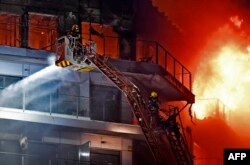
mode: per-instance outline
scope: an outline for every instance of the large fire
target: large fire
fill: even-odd
[[[249,107],[248,99],[250,94],[250,47],[246,45],[247,37],[241,32],[233,30],[230,26],[227,25],[219,30],[215,35],[211,38],[209,46],[205,48],[203,55],[205,55],[204,60],[200,64],[197,70],[194,81],[194,92],[196,95],[197,100],[194,108],[197,118],[203,118],[211,115],[211,108],[214,108],[210,102],[204,100],[218,99],[224,103],[227,107],[226,111],[247,111]],[[229,112],[225,112],[228,114]]]
[[[195,95],[195,103],[193,107],[197,118],[201,119],[206,118],[203,120],[194,120],[195,125],[192,125],[192,131],[193,139],[196,145],[194,145],[194,164],[198,165],[211,164],[216,165],[223,164],[223,148],[238,148],[250,146],[249,141],[250,134],[249,131],[250,124],[249,120],[250,112],[250,104],[248,100],[250,93],[250,61],[250,49],[249,24],[248,18],[250,14],[249,9],[250,5],[248,1],[240,0],[209,1],[188,1],[182,0],[178,1],[164,0],[152,0],[153,5],[156,6],[159,11],[164,12],[168,19],[172,21],[174,25],[180,27],[184,40],[179,39],[173,35],[169,35],[165,38],[176,40],[179,42],[171,42],[175,45],[179,45],[177,49],[171,47],[171,44],[165,43],[166,47],[170,44],[169,49],[176,55],[180,54],[178,57],[190,69],[193,75],[193,92]],[[227,123],[223,119],[213,116],[221,114],[224,110],[226,119],[229,119]],[[161,41],[163,37],[162,31],[157,39]]]

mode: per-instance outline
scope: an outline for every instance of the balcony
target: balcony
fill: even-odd
[[[94,35],[90,38],[95,41],[97,45],[97,52],[101,55],[107,56],[113,59],[126,59],[138,66],[138,62],[143,63],[149,63],[147,67],[154,66],[149,64],[155,64],[159,66],[157,71],[161,70],[160,74],[154,70],[150,73],[158,75],[154,80],[158,84],[157,80],[161,79],[161,81],[167,81],[167,90],[171,91],[175,91],[168,95],[166,93],[160,94],[164,99],[176,101],[181,100],[187,101],[190,103],[194,103],[194,96],[191,91],[192,89],[192,77],[190,71],[184,66],[169,52],[159,43],[155,41],[137,40],[128,40],[123,38],[119,38],[117,34],[113,31],[111,26],[107,25],[104,25],[104,38]],[[27,47],[33,49],[50,51],[55,52],[56,48],[55,42],[57,38],[57,34],[56,30],[58,25],[55,16],[35,13],[29,13],[30,19],[28,27],[28,38]],[[0,13],[0,44],[3,45],[15,47],[20,47],[20,34],[19,30],[21,25],[19,20],[19,16],[8,13]],[[90,37],[88,32],[89,26],[89,22],[82,22],[82,30],[83,28],[82,39],[82,43],[88,43]],[[99,31],[100,29],[99,24],[92,23],[92,26]],[[124,62],[119,64],[120,65],[124,66],[128,64]],[[155,87],[153,89],[161,91],[162,89]],[[146,79],[142,79],[139,81],[143,82]],[[52,26],[47,27],[47,23]],[[138,77],[138,75],[134,75],[134,77]],[[174,95],[174,98],[169,97]]]

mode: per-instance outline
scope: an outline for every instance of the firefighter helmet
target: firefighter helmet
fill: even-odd
[[[155,97],[154,98],[158,96],[157,92],[153,91],[151,93],[151,97]]]
[[[75,23],[72,27],[72,31],[79,32],[79,26],[76,24]]]

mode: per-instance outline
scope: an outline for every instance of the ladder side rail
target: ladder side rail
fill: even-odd
[[[170,143],[170,146],[178,164],[181,164],[190,165],[188,159],[187,160],[185,152],[182,147],[179,143],[181,141],[178,141],[176,137],[177,136],[173,137],[173,134],[169,135],[167,135],[167,137]]]
[[[156,161],[161,162],[162,156],[160,150],[159,137],[156,136],[154,132],[150,129],[150,112],[143,99],[141,95],[140,91],[137,86],[130,81],[117,69],[112,65],[111,64],[106,62],[101,58],[99,56],[97,53],[91,53],[91,54],[93,58],[88,59],[101,71],[101,72],[111,80],[114,85],[118,87],[125,95],[128,101],[132,108],[132,110],[138,121],[140,117],[143,120],[138,124],[140,125],[144,135],[147,143]],[[178,164],[182,164],[184,162],[189,161],[186,157],[187,157],[186,153],[183,149],[182,145],[181,144],[177,145],[172,143],[178,139],[175,135],[175,139],[171,136],[165,133],[165,135],[170,143],[170,146],[178,162]]]
[[[124,93],[130,104],[133,108],[133,112],[137,118],[137,119],[142,118],[142,122],[140,124],[141,127],[146,139],[146,141],[150,147],[152,154],[153,152],[154,158],[161,159],[161,156],[159,151],[158,150],[159,146],[157,138],[154,134],[152,134],[149,128],[149,123],[150,119],[147,114],[146,116],[145,110],[148,110],[145,106],[143,99],[140,96],[139,90],[134,84],[127,80],[127,78],[122,74],[119,71],[113,72],[111,72],[115,69],[111,69],[110,64],[108,65],[103,62],[98,56],[94,57],[98,60],[93,60],[91,61],[96,65],[101,65],[101,68],[97,66],[102,73],[106,76]],[[117,80],[124,84],[122,87],[119,86],[114,79],[109,77],[111,76],[107,74],[107,70],[113,77],[113,75],[117,76]],[[95,63],[98,61],[99,63],[100,64]],[[116,73],[120,73],[118,76]],[[103,67],[104,68],[106,69],[104,71]],[[126,84],[129,83],[129,85]],[[134,95],[135,93],[136,97]]]
[[[133,112],[134,114],[137,118],[137,120],[140,118],[142,118],[142,121],[138,124],[140,125],[146,139],[147,144],[148,144],[150,149],[153,154],[153,156],[155,159],[156,160],[161,158],[159,154],[159,151],[157,151],[158,146],[157,142],[157,138],[150,133],[148,120],[145,120],[145,116],[140,113],[140,110],[138,112],[139,107],[134,101],[134,100],[130,99],[132,98],[128,96],[127,98],[130,104],[133,108]]]
[[[188,147],[186,138],[183,125],[180,114],[178,115],[181,127],[182,132],[181,136],[182,134],[182,142],[183,140],[182,144],[185,146],[183,146],[185,149],[188,155],[187,154],[188,159],[187,157],[188,161],[190,161],[191,164],[193,164],[193,160],[191,155],[189,147]]]
[[[111,67],[112,65],[110,64],[108,65],[103,62],[98,56],[95,57],[99,60],[97,61],[102,63],[101,65],[105,67],[106,69],[108,68],[110,74],[112,74],[116,76],[117,80],[124,84],[122,89],[118,86],[121,91],[127,95],[128,95],[128,93],[127,89],[133,93],[138,97],[136,98],[140,104],[143,104],[144,110],[142,113],[145,113],[145,109],[149,115],[150,111],[149,112],[148,108],[145,108],[146,105],[144,99],[143,99],[141,94],[140,91],[137,86],[130,81],[128,81],[126,77],[119,71],[115,72],[112,72],[115,67],[112,67],[112,70]],[[117,86],[117,85],[112,78],[108,77],[110,76],[105,73],[107,72],[98,67],[101,71],[103,73]],[[119,75],[115,74],[117,73],[121,73]],[[142,109],[141,107],[140,109]],[[133,89],[130,89],[131,88]]]
[[[166,127],[166,134],[169,141],[171,145],[170,146],[173,152],[176,159],[179,163],[179,164],[183,164],[180,162],[186,162],[191,165],[193,165],[192,157],[191,156],[189,150],[186,146],[185,140],[183,135],[180,130],[180,129],[177,130],[178,132],[175,131],[170,129],[168,131]],[[187,104],[180,110],[177,111],[179,112],[174,112],[175,113],[169,116],[170,118],[171,116],[175,118],[178,116],[180,117],[180,112],[185,108]],[[183,124],[181,123],[182,132],[183,132]],[[170,109],[173,108],[176,108],[174,107],[170,107]],[[172,109],[172,111],[175,110],[173,109]],[[180,121],[181,122],[181,119],[179,119]],[[175,124],[177,124],[176,122]]]
[[[114,73],[114,74],[121,79],[119,80],[130,86],[136,86],[124,76],[124,74],[111,64],[107,62],[103,62],[103,61],[99,56],[101,55],[95,54],[97,55],[96,57],[98,61],[102,62],[102,63],[105,67],[109,68],[110,72]]]

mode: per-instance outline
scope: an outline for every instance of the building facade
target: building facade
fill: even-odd
[[[141,129],[135,119],[132,108],[123,92],[117,88],[107,76],[99,71],[83,72],[77,72],[64,68],[60,68],[53,65],[57,54],[57,38],[68,33],[72,24],[81,24],[82,36],[82,42],[87,43],[90,39],[96,42],[98,54],[110,57],[109,62],[124,74],[131,81],[139,86],[146,100],[151,90],[157,90],[163,103],[171,101],[186,101],[191,104],[195,99],[191,91],[191,73],[170,54],[157,42],[136,39],[134,26],[135,1],[121,2],[114,6],[113,1],[108,2],[96,1],[72,1],[72,3],[53,1],[40,2],[36,1],[0,1],[0,84],[1,95],[0,108],[0,161],[2,165],[12,165],[19,164],[23,165],[34,164],[38,165],[71,164],[85,165],[90,164],[102,165],[156,164],[155,160],[148,147]],[[93,28],[99,33],[90,33],[89,28]],[[167,57],[171,61],[167,67]],[[103,38],[96,34],[104,34]],[[175,164],[174,160],[168,164]]]

